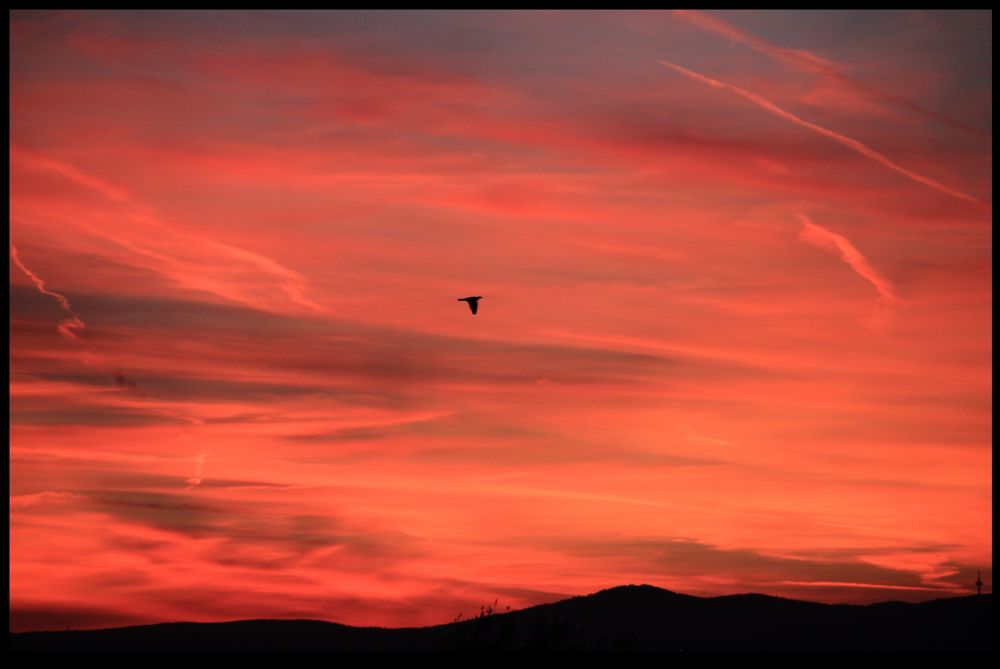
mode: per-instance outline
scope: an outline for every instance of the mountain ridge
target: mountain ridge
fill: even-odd
[[[384,650],[509,650],[810,651],[815,650],[992,651],[992,595],[973,595],[911,603],[892,601],[869,604],[828,604],[750,593],[703,598],[644,585],[624,585],[503,614],[486,608],[475,618],[432,626],[403,628],[357,627],[319,620],[260,619],[210,623],[176,622],[82,631],[10,633],[9,649],[17,651],[52,650],[136,651],[271,650],[349,651]]]

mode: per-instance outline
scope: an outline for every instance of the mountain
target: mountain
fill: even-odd
[[[222,623],[173,623],[88,631],[10,633],[10,650],[185,651],[224,650],[255,651],[488,650],[823,651],[992,651],[992,595],[940,599],[916,604],[889,602],[871,605],[831,605],[752,594],[705,598],[684,595],[645,585],[629,585],[505,614],[487,612],[474,619],[426,628],[361,628],[311,620],[256,620]]]

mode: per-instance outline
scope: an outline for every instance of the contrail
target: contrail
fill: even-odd
[[[797,213],[798,217],[803,226],[799,236],[801,240],[819,247],[838,252],[842,260],[846,263],[858,274],[870,282],[876,289],[883,300],[891,303],[897,300],[893,287],[889,281],[883,277],[871,266],[866,258],[853,244],[849,239],[814,223],[805,214]]]
[[[78,337],[74,330],[81,330],[86,327],[84,322],[74,310],[66,297],[60,294],[47,289],[43,280],[24,265],[20,259],[15,245],[11,240],[10,245],[10,257],[21,270],[35,285],[39,292],[55,299],[70,317],[60,323],[57,327],[57,331],[68,339],[77,341]]]
[[[873,285],[880,296],[868,318],[861,319],[861,323],[876,333],[881,333],[886,325],[892,313],[891,307],[898,302],[893,285],[875,270],[864,256],[849,239],[814,223],[805,214],[797,213],[798,217],[803,226],[798,237],[803,241],[839,254],[842,260],[852,268],[855,272]]]
[[[844,66],[822,58],[808,51],[778,46],[717,18],[696,10],[674,10],[674,15],[685,19],[702,29],[722,35],[757,52],[762,53],[799,70],[832,80],[865,96],[905,108],[916,114],[931,120],[943,123],[972,134],[988,138],[992,138],[992,133],[969,125],[963,122],[923,107],[909,100],[856,80],[843,74]]]
[[[932,179],[902,167],[884,155],[872,149],[859,141],[805,120],[794,114],[783,109],[764,97],[734,85],[716,80],[663,60],[658,60],[659,63],[695,80],[700,81],[716,88],[727,89],[747,99],[756,105],[771,113],[833,140],[852,149],[858,153],[887,167],[915,181],[963,200],[983,204],[981,200],[960,191],[951,188]]]
[[[685,19],[702,29],[720,34],[753,50],[770,56],[775,59],[793,66],[798,69],[822,75],[831,74],[839,69],[838,64],[816,55],[808,51],[777,46],[748,32],[715,17],[696,10],[673,10],[674,15]]]

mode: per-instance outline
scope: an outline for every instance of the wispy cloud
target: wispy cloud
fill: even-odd
[[[897,299],[892,284],[875,270],[864,256],[849,239],[812,222],[805,214],[798,213],[798,217],[803,226],[800,232],[800,239],[816,246],[837,252],[840,256],[854,271],[867,280],[875,287],[882,299],[894,303]]]
[[[10,240],[10,256],[16,265],[34,284],[40,293],[50,296],[58,302],[63,311],[67,313],[69,318],[61,322],[57,327],[57,331],[66,338],[77,341],[78,337],[75,331],[85,329],[85,324],[80,317],[74,310],[68,299],[64,295],[47,289],[43,280],[26,266],[20,258],[14,242]]]
[[[855,139],[846,136],[806,120],[780,107],[765,97],[732,84],[722,82],[661,59],[659,63],[694,80],[699,81],[715,88],[729,90],[748,100],[757,106],[775,115],[835,141],[874,161],[915,181],[962,200],[971,202],[982,203],[980,199],[958,190],[949,187],[931,178],[912,171],[899,165],[884,155]]]
[[[798,586],[802,586],[812,588],[818,587],[841,588],[853,588],[887,590],[920,591],[924,591],[942,593],[964,593],[965,589],[950,589],[939,587],[916,586],[914,585],[909,586],[851,582],[828,581],[780,581],[779,585]]]
[[[60,491],[44,491],[42,492],[10,496],[9,505],[12,510],[36,506],[36,505],[64,501],[76,498],[76,494]]]
[[[799,236],[802,241],[836,253],[849,266],[859,275],[871,283],[879,293],[879,298],[872,316],[864,323],[877,331],[883,326],[888,315],[887,308],[898,301],[894,288],[890,281],[877,272],[865,257],[848,238],[814,223],[804,214],[798,213],[797,215],[802,225]]]
[[[958,120],[926,108],[907,99],[862,82],[844,74],[845,66],[821,57],[809,51],[779,46],[718,18],[696,10],[673,10],[675,15],[704,30],[718,34],[803,72],[814,74],[834,83],[856,95],[882,103],[903,108],[921,117],[948,125],[977,136],[991,137],[992,133],[969,125]]]
[[[126,190],[64,162],[44,155],[21,146],[11,144],[9,149],[11,162],[17,161],[19,165],[32,170],[50,172],[100,193],[108,199],[118,202],[129,202],[131,198]]]
[[[831,73],[841,68],[838,64],[805,50],[783,47],[773,44],[722,20],[696,10],[674,10],[674,15],[685,19],[694,25],[708,31],[722,35],[736,42],[803,70],[819,74]]]
[[[112,205],[125,208],[115,212],[113,227],[98,218],[67,214],[64,222],[83,229],[94,235],[110,241],[131,252],[133,260],[185,287],[215,295],[239,303],[266,310],[287,310],[288,303],[312,313],[325,312],[324,308],[307,296],[308,282],[301,274],[262,254],[227,243],[184,231],[177,226],[164,223],[148,206],[129,195],[127,191],[68,163],[19,147],[11,146],[11,165],[54,174],[101,195]]]
[[[204,481],[204,467],[210,453],[200,453],[196,459],[195,472],[193,476],[185,481],[187,484],[189,490],[198,486]]]

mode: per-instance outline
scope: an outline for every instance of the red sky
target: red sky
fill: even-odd
[[[703,596],[750,591],[825,601],[917,600],[969,593],[979,568],[990,586],[992,557],[991,14],[910,12],[42,13],[13,12],[10,31],[11,629],[83,628],[158,621],[301,617],[390,626],[440,624],[495,600],[515,608],[628,583],[645,583]],[[457,297],[484,295],[476,317]]]

